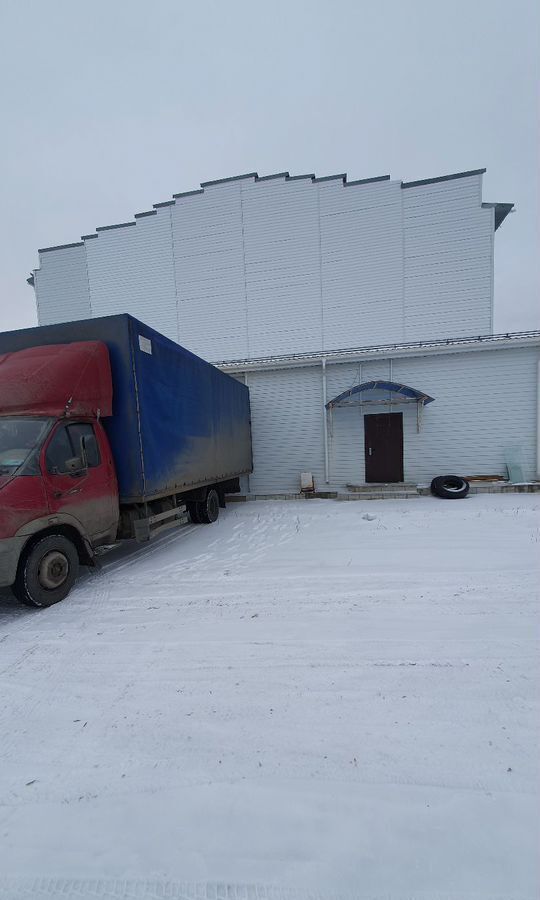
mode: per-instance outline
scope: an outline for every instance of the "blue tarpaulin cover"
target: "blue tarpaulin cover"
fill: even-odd
[[[250,402],[248,387],[126,313],[112,316],[51,325],[0,334],[0,354],[42,345],[65,344],[75,341],[102,341],[109,350],[113,388],[112,415],[101,419],[113,452],[121,502],[137,502],[234,477],[252,471]]]

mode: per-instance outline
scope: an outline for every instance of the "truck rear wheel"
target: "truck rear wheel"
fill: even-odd
[[[26,605],[41,608],[48,607],[64,599],[71,589],[79,574],[79,559],[77,549],[69,539],[60,534],[52,534],[45,537],[35,543],[25,552],[20,561],[15,582],[12,587],[12,591],[18,600]]]
[[[219,501],[219,496],[216,490],[212,488],[208,491],[204,501],[196,504],[198,521],[204,524],[210,524],[216,521],[219,515],[220,504]]]

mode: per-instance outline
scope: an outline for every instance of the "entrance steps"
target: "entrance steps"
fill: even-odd
[[[347,492],[339,495],[339,499],[360,499],[364,500],[373,499],[407,499],[419,496],[416,483],[398,482],[400,483],[380,483],[346,484]]]
[[[227,495],[227,502],[241,502],[259,500],[286,500],[290,501],[314,499],[349,500],[409,499],[432,495],[429,484],[396,483],[386,484],[346,484],[346,491],[327,491],[304,494],[300,493],[279,493],[269,494]],[[491,482],[477,483],[471,482],[470,495],[482,493],[540,493],[540,481],[519,484],[504,482]]]

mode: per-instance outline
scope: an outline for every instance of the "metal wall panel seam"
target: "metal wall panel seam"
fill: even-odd
[[[491,287],[490,296],[490,331],[494,332],[494,253],[495,231],[495,208],[492,209],[491,224],[491,233],[490,250],[491,254],[490,277],[490,283]],[[480,203],[482,198],[480,197]]]
[[[406,340],[406,298],[405,281],[406,261],[405,238],[404,208],[403,197],[403,191],[401,191],[400,196],[401,229],[402,237],[402,317],[402,340]]]
[[[321,347],[323,351],[325,347],[325,329],[324,306],[323,274],[322,271],[322,247],[321,224],[320,199],[320,191],[317,186],[317,220],[319,263],[319,289],[321,320]]]
[[[322,359],[322,375],[323,397],[323,433],[325,462],[325,483],[328,484],[330,480],[329,455],[328,436],[328,413],[326,409],[327,397],[326,363],[325,356]]]
[[[172,218],[172,206],[169,206],[167,210],[169,219],[169,224],[171,245],[172,263],[173,275],[175,294],[176,320],[177,341],[180,343],[181,338],[180,331],[180,322],[179,299],[176,261],[176,257]]]
[[[86,276],[88,289],[88,293],[89,313],[91,317],[93,315],[92,310],[92,300],[90,288],[90,281],[88,265],[87,251],[86,242],[84,242],[84,256]]]

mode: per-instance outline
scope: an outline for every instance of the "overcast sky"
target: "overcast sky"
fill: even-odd
[[[274,0],[270,2],[186,0],[0,0],[0,86],[4,132],[1,143],[0,330],[35,324],[34,292],[24,281],[38,262],[37,247],[73,242],[99,226],[123,221],[178,192],[198,188],[199,182],[251,171],[331,174],[347,171],[350,180],[386,174],[408,181],[485,166],[484,201],[514,202],[517,208],[497,232],[495,246],[495,331],[540,328],[539,223],[539,118],[540,4],[535,0],[429,0],[326,0]]]

